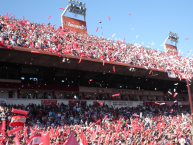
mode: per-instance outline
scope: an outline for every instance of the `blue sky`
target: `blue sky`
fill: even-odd
[[[144,46],[152,46],[148,43],[156,43],[151,47],[154,49],[158,49],[164,51],[164,47],[160,45],[164,42],[168,35],[169,31],[173,32],[178,33],[179,39],[179,43],[177,44],[178,50],[182,49],[180,55],[192,56],[192,54],[188,55],[187,51],[192,50],[193,30],[193,10],[192,8],[193,4],[193,0],[118,0],[82,0],[82,2],[86,3],[87,13],[86,17],[88,34],[91,35],[101,36],[101,31],[99,21],[102,21],[104,38],[106,38],[123,40],[125,37],[125,41],[129,43],[138,43],[142,45],[142,42],[144,42]],[[1,6],[0,15],[4,15],[8,12],[17,17],[15,18],[22,19],[23,15],[32,22],[39,23],[45,22],[46,23],[56,24],[58,28],[61,24],[60,16],[63,11],[58,8],[65,8],[68,3],[68,0],[32,0],[34,1],[26,0],[8,0],[0,2]],[[74,14],[68,13],[65,15],[74,18]],[[83,17],[78,14],[77,19],[83,19]],[[99,28],[98,32],[95,31],[98,26]],[[53,16],[48,20],[49,15]],[[109,22],[108,16],[112,19]],[[185,40],[185,38],[189,38],[189,40]],[[115,34],[114,38],[111,36]],[[127,14],[131,13],[130,16]],[[135,37],[138,35],[138,38]]]

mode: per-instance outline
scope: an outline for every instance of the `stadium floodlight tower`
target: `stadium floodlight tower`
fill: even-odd
[[[170,31],[169,31],[169,34],[167,38],[164,43],[164,47],[166,52],[166,44],[169,39],[171,42],[175,42],[175,48],[178,42],[179,37],[177,35],[179,34],[175,33],[174,33]]]
[[[69,0],[69,2],[67,6],[61,15],[61,22],[63,27],[63,23],[62,16],[64,16],[66,13],[68,11],[75,14],[78,14],[83,16],[83,21],[86,21],[86,12],[85,3],[74,0]]]

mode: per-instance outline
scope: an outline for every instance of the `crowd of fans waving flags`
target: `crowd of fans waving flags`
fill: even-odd
[[[19,20],[7,13],[8,14],[0,16],[1,31],[0,38],[0,45],[5,45],[9,48],[16,46],[28,47],[32,49],[31,53],[38,53],[41,51],[48,51],[51,53],[56,53],[60,58],[62,54],[66,54],[84,58],[84,57],[89,58],[102,60],[103,65],[107,62],[116,62],[129,64],[143,67],[147,69],[155,69],[167,72],[169,70],[175,72],[176,76],[180,79],[192,79],[193,63],[193,59],[189,57],[185,57],[178,55],[168,54],[164,52],[152,49],[146,48],[140,45],[135,45],[123,42],[119,40],[115,41],[95,36],[80,33],[76,33],[75,30],[66,28],[62,29],[62,27],[57,28],[53,27],[56,25],[47,25],[44,23],[40,24],[36,24],[25,19],[23,15],[23,19]],[[51,18],[51,14],[48,18]],[[108,16],[108,17],[110,21],[110,16]],[[98,26],[96,30],[98,32]],[[112,37],[116,35],[114,33]],[[137,34],[136,38],[139,36]]]
[[[97,101],[99,104],[84,106],[80,107],[79,105],[71,106],[67,108],[81,108],[79,111],[79,115],[84,114],[84,117],[92,118],[93,120],[87,119],[82,123],[77,123],[67,124],[55,126],[47,126],[41,127],[41,123],[30,125],[29,126],[29,122],[34,122],[34,120],[28,120],[28,124],[25,125],[26,119],[29,115],[30,110],[21,110],[22,106],[17,106],[21,109],[12,108],[11,113],[11,117],[12,117],[10,122],[4,121],[5,115],[1,114],[2,120],[2,125],[1,129],[2,137],[0,137],[0,145],[6,145],[10,144],[19,145],[102,145],[124,145],[128,144],[137,145],[173,145],[179,143],[187,143],[187,145],[191,145],[191,136],[190,131],[191,127],[190,122],[185,118],[187,117],[191,119],[190,111],[190,107],[188,106],[179,107],[175,104],[171,106],[161,106],[166,104],[156,102],[151,104],[147,104],[142,106],[131,108],[126,107],[116,108],[108,106],[104,103]],[[62,106],[57,105],[51,107],[56,109]],[[88,112],[87,110],[92,110],[92,112]]]
[[[54,25],[38,24],[25,20],[25,16],[21,19],[15,19],[15,16],[7,13],[8,14],[0,16],[0,45],[5,46],[10,49],[16,46],[25,47],[31,49],[31,53],[38,53],[42,51],[47,51],[51,53],[56,53],[60,58],[62,54],[64,54],[76,56],[81,58],[76,63],[81,63],[82,58],[88,58],[101,60],[102,64],[101,65],[105,66],[105,62],[114,62],[123,63],[143,67],[150,70],[149,74],[152,74],[152,69],[156,70],[155,69],[167,72],[169,70],[175,72],[176,76],[180,79],[192,79],[193,63],[193,58],[188,57],[184,57],[179,55],[168,54],[164,52],[143,47],[144,46],[126,43],[119,40],[115,42],[115,41],[99,37],[86,34],[78,33],[73,29],[61,28],[55,28]],[[19,110],[13,109],[12,112],[20,114],[20,116],[14,116],[10,125],[15,126],[15,128],[6,134],[9,135],[16,133],[16,137],[14,139],[16,145],[19,145],[18,138],[19,131],[23,129],[26,112]],[[82,144],[86,145],[87,141],[85,135],[86,134],[90,133],[91,137],[91,142],[95,137],[97,133],[103,134],[103,133],[107,132],[101,128],[97,124],[102,120],[99,120],[95,123],[91,124],[91,126],[83,133],[77,125],[76,133],[80,133]],[[47,145],[46,141],[49,135],[47,132],[40,134],[42,135],[36,133],[36,129],[34,130],[30,129],[33,132],[28,141],[26,136],[26,143],[31,144],[33,137],[35,141],[44,142],[43,144]],[[105,144],[110,138],[113,144],[115,136],[117,138],[120,131],[122,117],[118,122],[117,126],[112,125],[107,125],[109,130],[113,128],[116,130],[115,134],[106,134]],[[133,122],[132,126],[133,130],[132,134],[137,131],[139,131],[143,128],[143,124],[139,124],[138,119],[139,115],[134,114],[131,116],[136,117]],[[3,122],[2,127],[3,138],[0,139],[2,141],[6,141],[5,122]],[[130,133],[126,131],[125,127],[123,130],[125,138],[125,140]],[[156,128],[160,131],[161,126],[165,125],[159,122]],[[179,138],[182,136],[182,132],[178,130],[177,134]],[[54,133],[52,129],[51,131],[53,136],[57,136],[58,130]],[[148,129],[149,130],[144,131],[147,135],[152,129]],[[173,118],[172,123],[177,122],[176,118]],[[97,126],[96,130],[92,130],[93,126]],[[98,144],[100,144],[101,139],[98,137]],[[102,107],[104,105],[99,101],[97,101]],[[67,134],[69,134],[71,129],[67,129]],[[112,67],[113,71],[115,72],[115,66]],[[178,93],[173,93],[174,98]],[[114,96],[118,96],[121,94],[114,94]],[[74,138],[73,133],[70,138]],[[111,20],[110,15],[107,19]],[[50,19],[51,15],[47,18]],[[107,116],[103,119],[106,120]],[[181,122],[181,118],[178,123]],[[189,128],[189,125],[185,126]],[[98,30],[97,26],[96,33]],[[39,138],[43,139],[40,141]],[[137,34],[136,38],[139,36]],[[139,125],[137,126],[135,124],[135,123]],[[188,40],[189,38],[184,39]],[[25,130],[24,133],[25,136]]]

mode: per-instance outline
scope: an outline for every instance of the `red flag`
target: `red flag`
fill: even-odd
[[[91,130],[89,129],[95,125],[95,123],[94,123],[93,122],[87,130],[87,131]]]
[[[125,126],[124,131],[125,141],[127,139],[126,128]]]
[[[99,136],[97,145],[100,145],[100,142],[101,138]]]
[[[51,18],[51,14],[48,18],[49,20]]]
[[[101,120],[100,118],[96,123],[96,124],[100,122]]]
[[[38,51],[31,51],[31,53],[41,53]]]
[[[82,130],[81,131],[81,136],[80,136],[82,144],[85,145],[87,145],[87,142],[84,134]]]
[[[148,73],[151,74],[152,70]]]
[[[103,120],[107,120],[105,119],[109,116],[107,115],[106,115]]]
[[[97,101],[102,107],[103,105],[98,99]]]
[[[23,14],[23,16],[23,21],[25,18]]]
[[[52,135],[52,137],[56,137],[54,131],[53,127],[51,126],[50,132]]]
[[[2,126],[1,130],[6,130],[6,120],[3,120],[2,122]]]
[[[78,63],[80,63],[82,59],[81,57]]]
[[[109,134],[106,136],[105,143],[107,143],[108,142]]]
[[[155,103],[155,104],[160,105],[160,103],[156,102]]]
[[[64,8],[60,8],[58,9],[64,10]]]
[[[115,66],[113,66],[113,70],[115,73]]]
[[[112,97],[119,96],[121,95],[119,94],[113,94]]]
[[[3,36],[0,42],[0,45],[4,45],[3,44],[4,37]]]
[[[109,20],[111,20],[110,17],[111,16],[108,16]]]
[[[46,145],[50,145],[49,139],[50,137],[49,136],[49,132],[44,132],[40,135],[42,135],[41,138],[40,144],[43,143],[43,145],[45,144]]]
[[[125,39],[125,37],[123,40],[124,43]]]
[[[36,125],[34,133],[35,132],[36,135],[37,129],[37,123]]]
[[[161,128],[159,126],[159,132],[161,135]]]
[[[131,14],[132,13],[128,14],[131,15]]]
[[[137,117],[141,117],[139,115],[134,114],[131,116]]]
[[[18,127],[13,129],[9,131],[7,131],[8,135],[10,135],[24,128],[22,127],[24,126],[20,126]]]
[[[62,45],[58,44],[58,52],[62,47]]]
[[[40,144],[41,134],[37,134],[33,136],[28,140],[28,141],[27,145],[39,145]]]
[[[97,27],[96,32],[97,32],[99,27]]]
[[[67,136],[70,132],[70,128],[68,128],[67,131]]]
[[[25,127],[24,132],[24,136],[27,136],[27,133],[28,127]]]
[[[178,116],[181,123],[182,121],[181,116],[179,115]]]
[[[32,128],[30,126],[30,133],[31,131],[30,138],[34,136],[34,132]]]
[[[112,145],[114,145],[114,137],[112,135]]]
[[[16,136],[14,137],[15,145],[20,145],[19,139],[18,136]],[[1,145],[2,145],[2,144],[1,143]]]
[[[64,145],[79,145],[74,135],[74,133],[71,133],[71,134],[66,144]]]
[[[185,40],[188,40],[190,38],[185,38]]]
[[[173,94],[175,95],[172,97],[176,97],[178,93],[177,92]]]
[[[90,79],[89,82],[90,80],[90,82],[94,80]]]

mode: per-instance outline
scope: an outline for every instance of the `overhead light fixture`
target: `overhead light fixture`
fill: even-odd
[[[70,7],[69,12],[72,12],[72,9]]]
[[[85,18],[86,7],[85,9],[85,3],[79,2],[80,1],[69,0],[69,3],[68,8],[69,12],[71,12],[77,14],[84,15]],[[76,11],[79,10],[81,11]]]

